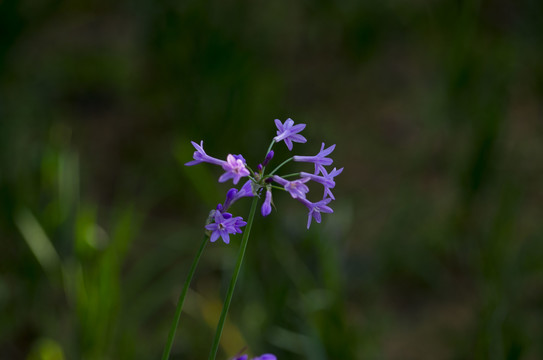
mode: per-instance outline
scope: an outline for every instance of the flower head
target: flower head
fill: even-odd
[[[194,147],[196,150],[193,155],[194,160],[189,162],[185,163],[186,166],[190,166],[205,162],[213,164],[222,166],[225,162],[224,160],[220,160],[212,157],[206,154],[203,148],[203,139],[198,146],[197,142],[191,141],[191,143]]]
[[[308,140],[304,136],[297,134],[300,132],[306,127],[306,124],[302,124],[294,125],[294,121],[289,118],[283,124],[279,119],[275,119],[275,123],[278,129],[276,138],[274,137],[275,142],[280,142],[278,141],[284,140],[286,145],[289,150],[292,150],[293,145],[292,142],[304,143]]]
[[[325,145],[326,144],[322,143],[321,149],[317,155],[313,156],[294,156],[292,160],[299,162],[309,162],[315,164],[315,174],[318,174],[319,169],[323,169],[323,166],[331,165],[334,161],[330,158],[326,157],[328,155],[335,149],[335,144],[331,146],[324,150]]]
[[[314,203],[306,199],[297,199],[301,202],[309,209],[308,218],[307,228],[309,229],[311,223],[312,217],[317,223],[321,223],[321,213],[333,213],[333,209],[326,205],[333,199],[329,198],[326,198],[318,202]]]
[[[229,234],[241,233],[240,227],[245,226],[246,222],[240,217],[232,217],[231,213],[222,212],[222,206],[218,206],[216,210],[214,210],[213,218],[214,222],[206,225],[205,228],[211,232],[210,241],[215,242],[220,236],[227,245],[230,241]]]
[[[255,168],[256,172],[247,166],[245,158],[241,155],[228,154],[226,160],[217,159],[206,154],[203,148],[203,140],[199,144],[191,142],[195,149],[192,161],[185,164],[189,166],[205,162],[221,166],[225,172],[218,178],[219,182],[225,182],[230,179],[237,185],[242,177],[250,177],[240,189],[232,188],[228,190],[225,201],[210,213],[206,227],[212,241],[216,241],[220,237],[228,244],[230,234],[241,233],[241,228],[247,224],[241,217],[234,217],[226,211],[238,200],[243,197],[259,196],[264,188],[266,192],[261,209],[262,216],[267,216],[271,213],[273,205],[272,195],[273,181],[282,186],[291,196],[304,204],[309,210],[307,227],[309,228],[313,218],[317,223],[321,223],[321,213],[330,213],[334,211],[328,206],[331,200],[335,200],[332,190],[335,186],[334,178],[342,172],[343,168],[333,170],[329,172],[325,167],[331,165],[334,161],[328,156],[335,150],[335,144],[326,148],[323,142],[319,152],[313,156],[302,156],[296,155],[284,161],[273,170],[268,173],[266,168],[274,157],[273,145],[278,142],[284,141],[288,149],[292,150],[294,142],[301,143],[307,142],[306,138],[299,133],[306,128],[306,124],[295,124],[292,118],[287,118],[284,123],[276,118],[277,133],[270,145],[263,161]],[[285,179],[296,174],[282,176],[274,175],[280,168],[291,160],[312,163],[315,168],[313,173],[305,172],[299,172],[300,178],[291,181]],[[311,180],[324,185],[324,192],[323,199],[315,203],[308,200],[307,196],[309,189],[306,183]],[[261,358],[254,358],[258,360],[267,360],[264,354]]]
[[[303,178],[293,181],[289,181],[274,174],[273,180],[279,184],[284,186],[285,190],[287,190],[294,199],[301,198],[305,199],[305,193],[309,192],[309,188],[304,184],[311,179],[307,178]]]
[[[227,157],[227,161],[221,164],[225,172],[219,179],[219,182],[224,182],[232,178],[234,184],[237,184],[241,178],[249,175],[250,173],[246,167],[245,168],[245,163],[242,156],[240,160],[239,155],[236,157],[230,153]]]

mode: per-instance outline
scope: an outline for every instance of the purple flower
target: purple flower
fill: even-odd
[[[243,218],[239,216],[232,219],[233,221],[233,228],[235,231],[235,233],[241,234],[242,232],[241,227],[246,225],[247,224],[243,219]]]
[[[302,178],[298,180],[293,181],[289,181],[280,177],[281,176],[273,175],[273,180],[279,184],[284,186],[285,190],[287,190],[294,199],[298,198],[305,199],[305,193],[309,192],[309,188],[304,184],[311,179],[307,178]]]
[[[335,144],[324,150],[325,145],[326,144],[322,143],[321,150],[317,155],[313,156],[294,156],[292,160],[299,162],[309,162],[315,164],[315,174],[317,174],[319,170],[323,168],[323,166],[331,165],[334,161],[330,158],[325,157],[330,154],[334,149],[336,145]]]
[[[229,213],[224,213],[218,208],[214,212],[214,222],[206,225],[205,228],[211,232],[210,241],[215,242],[220,236],[227,245],[230,241],[229,234],[242,233],[240,227],[246,225],[246,222],[240,217],[234,217]]]
[[[318,202],[314,203],[306,199],[301,199],[297,199],[304,204],[309,210],[307,228],[309,229],[311,221],[313,217],[317,223],[321,223],[321,213],[333,213],[333,209],[326,205],[333,199],[329,198],[326,198]]]
[[[246,197],[250,197],[254,196],[252,188],[252,181],[248,180],[241,188],[239,191],[235,188],[231,188],[227,193],[226,198],[224,205],[225,210],[229,208],[232,204],[241,198]]]
[[[230,154],[227,157],[227,161],[221,164],[223,168],[226,172],[219,178],[219,182],[224,182],[229,179],[233,178],[233,183],[237,184],[241,178],[249,175],[251,173],[247,169],[243,160],[234,156]]]
[[[213,164],[222,166],[225,162],[224,160],[220,160],[207,155],[204,150],[203,147],[203,139],[200,144],[201,145],[199,145],[193,141],[191,141],[192,144],[196,150],[193,155],[193,161],[188,162],[184,165],[189,166],[190,166],[205,162]]]
[[[277,360],[276,356],[272,354],[264,354],[260,356],[252,358],[251,360]],[[248,355],[242,355],[234,358],[233,360],[248,360]]]
[[[276,356],[272,354],[264,354],[258,357],[253,358],[252,360],[277,360]]]
[[[265,200],[261,208],[261,212],[262,216],[266,217],[267,216],[271,213],[272,208],[271,207],[272,197],[272,193],[270,188],[268,188],[266,192]]]
[[[334,177],[342,173],[342,172],[344,168],[342,168],[338,170],[334,167],[334,169],[328,174],[326,170],[323,167],[320,169],[324,178],[331,179],[333,180]],[[334,181],[334,186],[330,187],[325,187],[324,192],[324,196],[325,198],[328,194],[334,201],[335,199],[330,189],[334,187],[335,186],[335,182]]]
[[[240,154],[236,155],[231,155],[237,160],[241,160],[244,165],[246,165],[246,161],[244,157]]]
[[[331,179],[326,178],[322,176],[317,175],[304,172],[301,172],[300,175],[301,177],[308,178],[323,185],[327,187],[333,188],[335,186],[335,182]]]
[[[276,138],[274,137],[275,142],[280,142],[278,141],[284,140],[286,145],[289,150],[292,150],[293,145],[292,142],[304,143],[307,141],[305,137],[301,135],[297,134],[303,130],[306,126],[306,124],[302,124],[294,125],[294,121],[292,119],[288,118],[283,125],[279,119],[275,119],[275,123],[278,129]]]
[[[334,177],[340,174],[343,170],[343,168],[337,170],[335,167],[329,174],[324,167],[321,167],[320,170],[323,176],[301,172],[299,176],[307,177],[316,182],[321,183],[324,187],[324,196],[329,195],[331,199],[336,200],[332,193],[330,189],[334,188],[335,184]]]

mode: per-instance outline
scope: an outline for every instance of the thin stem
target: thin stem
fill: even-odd
[[[253,171],[251,167],[250,167],[246,164],[245,163],[245,167],[250,171],[254,178],[255,175],[255,172]]]
[[[259,198],[255,196],[253,199],[246,227],[245,227],[241,244],[235,268],[231,279],[217,327],[209,358],[209,360],[215,360],[219,345],[225,321],[233,295],[235,287],[242,265],[251,229]]]
[[[285,175],[281,175],[282,178],[286,178],[295,176],[299,176],[300,175],[299,171],[298,173],[293,173]]]
[[[266,156],[267,156],[269,152],[270,152],[273,147],[273,146],[275,143],[275,139],[273,139],[269,146],[267,151],[265,155]],[[265,172],[265,170],[266,166],[264,166],[262,170],[262,174],[266,173]]]
[[[275,140],[272,140],[271,144],[269,146],[265,156],[267,156],[267,155],[271,150],[274,144],[275,144]]]
[[[284,165],[294,159],[292,158],[294,157],[292,157],[288,159],[283,162],[270,173],[269,176],[271,176]]]
[[[204,235],[202,242],[195,258],[192,264],[181,293],[178,300],[174,317],[169,333],[167,343],[163,353],[162,360],[168,360],[178,325],[184,301],[189,287],[197,266],[206,245],[210,236]]]
[[[280,187],[275,185],[271,185],[272,188],[284,191],[288,191],[283,187]]]

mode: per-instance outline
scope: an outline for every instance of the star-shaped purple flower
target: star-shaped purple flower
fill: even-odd
[[[321,223],[321,213],[333,213],[333,209],[326,205],[333,199],[329,198],[326,198],[318,202],[314,203],[306,199],[300,198],[298,200],[304,204],[309,210],[307,228],[309,229],[311,223],[312,217],[317,223]]]
[[[292,160],[299,162],[309,162],[315,164],[315,174],[318,174],[319,169],[323,169],[323,166],[331,165],[334,161],[330,158],[326,157],[328,155],[332,153],[335,148],[335,144],[325,149],[325,144],[322,142],[321,149],[317,155],[313,156],[294,156]]]
[[[286,145],[289,150],[292,150],[293,145],[292,142],[304,143],[307,141],[305,137],[299,134],[306,126],[306,124],[302,124],[294,125],[294,121],[289,118],[283,123],[278,119],[274,120],[276,125],[278,129],[276,138],[274,137],[275,142],[280,142],[278,141],[284,140]]]
[[[240,227],[245,226],[246,222],[240,217],[234,217],[229,213],[220,211],[221,207],[214,211],[214,222],[206,225],[205,228],[211,232],[210,241],[215,242],[220,236],[227,245],[230,241],[229,234],[242,233]]]
[[[304,184],[310,180],[309,178],[303,178],[293,181],[289,181],[279,176],[273,175],[273,180],[284,187],[290,194],[294,199],[299,198],[305,199],[305,193],[309,192],[309,188]]]
[[[194,160],[189,162],[185,163],[186,166],[192,166],[200,163],[205,162],[221,166],[226,162],[223,160],[217,159],[210,156],[206,154],[203,148],[203,139],[200,144],[199,146],[195,141],[191,141],[192,144],[196,150],[193,155]]]
[[[334,177],[340,174],[343,170],[343,168],[337,170],[335,167],[329,174],[324,167],[320,167],[320,169],[322,176],[317,175],[304,172],[299,173],[301,177],[307,177],[316,182],[321,183],[324,187],[324,197],[329,195],[331,199],[336,200],[330,189],[334,189],[335,185]]]
[[[224,182],[232,178],[234,184],[237,184],[241,178],[250,175],[249,170],[245,166],[245,162],[237,156],[230,154],[227,157],[227,161],[221,164],[225,172],[219,179],[219,182]]]

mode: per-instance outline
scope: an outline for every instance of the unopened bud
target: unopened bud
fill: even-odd
[[[269,162],[270,162],[274,155],[274,151],[272,149],[266,156],[262,165],[265,166],[267,166]]]

